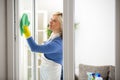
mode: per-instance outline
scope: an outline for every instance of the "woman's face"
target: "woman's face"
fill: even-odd
[[[61,25],[58,19],[58,16],[57,15],[53,15],[50,20],[49,25],[49,29],[56,33],[59,32],[61,32]]]

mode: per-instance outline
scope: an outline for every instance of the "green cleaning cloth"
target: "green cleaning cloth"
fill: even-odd
[[[25,12],[22,16],[22,17],[20,21],[20,31],[22,36],[24,31],[23,28],[25,26],[29,26],[30,23],[28,19],[28,16]]]

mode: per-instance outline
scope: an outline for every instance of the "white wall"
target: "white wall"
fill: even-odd
[[[78,27],[75,32],[75,53],[76,67],[78,67],[78,64],[83,63],[83,64],[100,65],[115,65],[115,0],[76,0],[75,3],[75,22],[79,22],[80,23]]]
[[[6,63],[7,65],[6,60],[6,52],[7,54],[6,49],[7,51],[6,44],[6,19],[5,15],[6,17],[5,9],[6,11],[5,6],[5,0],[0,0],[0,80],[6,80],[7,75],[6,74],[6,68],[7,70]]]

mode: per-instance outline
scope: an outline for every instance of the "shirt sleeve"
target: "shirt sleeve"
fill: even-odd
[[[31,49],[31,51],[36,52],[40,52],[45,54],[49,54],[58,52],[59,51],[61,47],[59,41],[60,40],[55,40],[50,42],[47,44],[40,45],[36,44],[36,43],[33,39],[32,37],[31,37],[27,39],[27,41]]]

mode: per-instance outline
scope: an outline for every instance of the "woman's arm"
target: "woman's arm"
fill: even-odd
[[[40,52],[45,54],[49,54],[58,52],[62,47],[62,43],[61,40],[57,39],[59,40],[54,40],[50,42],[47,44],[40,45],[36,44],[36,43],[33,39],[32,37],[31,37],[27,39],[27,41],[31,49],[31,51],[36,52]]]

